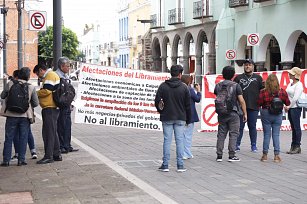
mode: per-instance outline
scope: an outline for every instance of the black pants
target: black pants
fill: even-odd
[[[59,109],[53,108],[44,108],[42,111],[42,117],[43,121],[42,134],[44,143],[44,147],[45,153],[44,158],[49,159],[53,159],[53,156],[59,156],[60,154],[60,147],[59,140],[57,132],[57,121],[59,114]]]
[[[72,126],[71,117],[71,112],[70,107],[66,107],[64,108],[60,108],[60,111],[57,123],[57,130],[60,143],[60,148],[62,149],[69,150],[71,147],[71,124]]]

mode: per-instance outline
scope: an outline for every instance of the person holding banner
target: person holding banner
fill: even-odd
[[[186,126],[184,130],[184,149],[183,158],[184,160],[193,158],[194,157],[191,151],[192,139],[194,127],[194,123],[199,121],[199,118],[195,107],[195,103],[199,103],[201,99],[200,87],[199,84],[195,84],[194,87],[195,88],[191,87],[192,80],[193,80],[192,76],[188,75],[183,75],[181,78],[182,82],[184,82],[188,87],[190,92],[191,98],[190,97],[191,107],[191,123]]]
[[[267,156],[270,144],[270,139],[272,136],[274,151],[274,162],[281,162],[281,159],[279,155],[280,151],[280,142],[279,138],[280,134],[280,129],[282,122],[282,114],[283,104],[289,107],[290,102],[286,91],[280,87],[277,76],[274,74],[270,74],[267,79],[265,83],[265,88],[261,90],[258,98],[257,103],[261,108],[260,110],[262,126],[263,126],[263,133],[264,137],[263,142],[263,154],[260,160],[264,162],[268,160]],[[272,112],[271,109],[273,109],[272,104],[274,99],[276,102],[276,98],[280,98],[281,107],[279,112]]]
[[[257,133],[256,126],[259,109],[257,103],[260,91],[263,87],[262,81],[263,81],[261,76],[254,73],[254,62],[251,58],[244,61],[244,73],[241,74],[235,77],[234,81],[238,83],[241,87],[243,92],[243,96],[246,104],[247,112],[247,123],[249,131],[251,146],[251,152],[257,152]],[[242,140],[245,123],[240,116],[240,134],[237,140],[237,144],[236,151],[240,151],[241,140]]]
[[[300,120],[301,116],[302,108],[297,106],[297,102],[300,97],[303,93],[303,84],[299,81],[302,73],[301,69],[297,67],[293,67],[292,69],[288,71],[290,79],[292,80],[292,83],[289,83],[286,89],[287,92],[290,100],[290,105],[285,107],[285,111],[288,112],[288,118],[291,126],[292,132],[292,141],[290,151],[287,152],[287,154],[299,154],[301,153],[301,149],[300,147],[301,143],[301,139],[302,133]]]
[[[227,86],[227,91],[231,89],[232,90],[231,94],[227,94],[227,100],[231,101],[232,103],[231,109],[227,107],[229,111],[226,113],[218,113],[218,121],[219,123],[218,128],[216,150],[217,155],[216,162],[222,162],[222,157],[223,153],[224,143],[229,131],[229,142],[228,147],[229,153],[229,157],[228,161],[230,162],[241,161],[235,154],[236,144],[237,139],[239,135],[240,121],[239,115],[242,115],[242,120],[246,123],[247,116],[246,107],[241,87],[238,84],[231,81],[235,74],[235,67],[227,66],[223,68],[222,73],[223,77],[225,80],[219,83],[215,86],[214,93],[218,97],[219,92],[221,92],[223,86]]]
[[[190,93],[188,87],[180,81],[182,74],[184,68],[180,65],[172,65],[171,68],[171,78],[162,83],[158,88],[155,98],[155,106],[157,110],[160,114],[160,120],[162,123],[164,140],[163,145],[163,162],[159,170],[164,172],[168,172],[169,170],[168,166],[170,157],[170,148],[172,140],[172,136],[174,132],[176,144],[177,166],[177,172],[184,172],[187,170],[184,168],[183,155],[183,146],[184,134],[183,134],[185,125],[190,124],[191,122],[191,114]]]

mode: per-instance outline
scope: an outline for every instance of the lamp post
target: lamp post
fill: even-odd
[[[23,55],[22,46],[22,11],[23,7],[22,3],[24,3],[23,0],[18,0],[17,4],[18,18],[18,25],[17,38],[18,60],[18,69],[21,69],[23,66],[23,60],[22,53]]]
[[[3,48],[2,46],[3,52],[3,74],[6,74],[7,70],[7,62],[6,58],[7,54],[6,45],[7,41],[6,28],[6,17],[8,10],[7,6],[6,8],[6,4],[5,0],[3,0],[3,8],[1,8],[1,14],[3,14]],[[4,76],[3,78],[3,88],[6,85],[7,81],[7,80]]]
[[[54,67],[53,70],[56,70],[57,68],[57,64],[58,60],[62,55],[62,15],[61,0],[53,0],[53,63]]]

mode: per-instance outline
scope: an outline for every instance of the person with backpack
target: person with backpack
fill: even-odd
[[[57,123],[57,129],[60,142],[60,145],[61,153],[65,153],[78,151],[80,149],[73,148],[71,144],[71,125],[72,127],[71,114],[72,106],[71,104],[73,100],[75,95],[75,91],[72,85],[70,84],[71,82],[69,78],[70,62],[70,60],[66,57],[60,57],[58,61],[58,67],[56,71],[56,72],[60,78],[61,82],[61,86],[59,86],[64,88],[67,87],[67,93],[69,93],[64,95],[67,96],[71,96],[71,98],[65,100],[65,103],[59,104],[58,105],[60,111]]]
[[[218,121],[219,123],[218,128],[216,150],[217,155],[216,162],[222,162],[223,151],[224,147],[224,143],[229,131],[229,137],[228,150],[229,156],[228,161],[231,162],[240,161],[240,159],[235,155],[236,143],[238,136],[239,136],[240,120],[239,116],[242,115],[242,119],[245,123],[247,116],[246,107],[241,87],[236,83],[230,80],[235,76],[235,71],[234,67],[228,66],[223,68],[222,73],[224,81],[220,82],[215,86],[214,93],[216,95],[215,104],[216,112],[218,115]]]
[[[41,160],[37,161],[37,164],[44,164],[51,163],[55,161],[62,161],[62,156],[61,156],[59,140],[57,133],[57,121],[59,113],[59,109],[57,107],[53,99],[53,92],[59,85],[60,79],[56,73],[50,68],[49,69],[43,64],[39,64],[34,67],[33,71],[38,77],[42,79],[42,88],[37,92],[39,100],[40,105],[42,109],[42,123],[43,121],[42,130],[42,135],[44,143],[44,152],[45,152],[44,156]]]
[[[260,111],[262,125],[264,138],[263,139],[263,154],[260,160],[264,162],[268,160],[268,154],[270,143],[270,139],[272,136],[274,151],[274,162],[281,162],[281,159],[279,155],[280,151],[280,142],[279,138],[280,134],[280,129],[282,122],[282,113],[284,105],[289,106],[290,102],[286,91],[280,87],[277,76],[273,74],[270,74],[265,82],[265,88],[260,91],[259,98],[257,101],[258,106],[261,108]]]
[[[199,118],[196,110],[195,103],[199,103],[201,99],[200,87],[199,84],[195,84],[193,89],[193,87],[191,85],[193,78],[192,76],[188,75],[183,75],[181,78],[182,82],[184,82],[188,87],[190,92],[191,114],[191,123],[186,126],[184,130],[184,147],[183,160],[195,158],[194,157],[191,151],[192,141],[193,132],[194,128],[194,123],[199,121]]]
[[[255,62],[251,59],[246,59],[244,63],[244,73],[240,74],[235,77],[234,82],[237,82],[241,87],[243,92],[243,96],[246,104],[247,114],[247,123],[249,131],[250,141],[251,147],[251,151],[255,153],[257,152],[257,133],[256,126],[259,110],[257,104],[257,100],[259,96],[259,92],[263,87],[262,81],[264,81],[260,75],[254,73],[254,69]],[[237,141],[236,151],[240,151],[241,140],[242,140],[245,124],[245,123],[240,116],[240,134]]]
[[[30,126],[28,137],[28,144],[31,154],[31,158],[33,159],[37,159],[37,153],[36,153],[34,137]],[[10,159],[14,160],[18,159],[18,153],[19,137],[20,136],[16,135],[13,140],[14,147],[15,153],[13,157]],[[13,71],[13,78],[12,76],[11,80],[18,80],[19,69],[18,71],[18,69]],[[34,115],[34,111],[33,109],[33,113]]]
[[[290,70],[288,70],[289,77],[292,81],[292,83],[289,83],[286,89],[286,91],[288,94],[290,102],[290,105],[285,107],[285,110],[288,114],[288,118],[291,126],[292,134],[292,138],[291,147],[289,151],[287,151],[287,154],[300,154],[301,152],[301,146],[300,148],[301,142],[302,133],[301,126],[301,121],[300,123],[301,118],[302,108],[297,105],[297,102],[302,95],[304,94],[303,89],[303,85],[301,81],[300,83],[300,78],[303,70],[297,67],[294,67]]]
[[[169,172],[170,147],[171,147],[173,133],[174,134],[176,143],[177,169],[177,172],[185,172],[186,168],[184,167],[183,154],[184,127],[191,123],[191,114],[190,93],[186,84],[182,83],[180,79],[181,79],[183,68],[181,65],[172,65],[170,73],[172,77],[161,84],[158,89],[155,98],[155,106],[157,110],[160,114],[160,120],[162,123],[164,140],[163,143],[163,162],[159,169],[160,171],[165,172]]]
[[[28,81],[30,78],[30,74],[31,70],[27,67],[22,67],[19,71],[18,76],[18,80],[12,80],[8,82],[1,94],[1,98],[5,100],[1,110],[1,114],[6,117],[5,130],[5,139],[3,151],[3,161],[0,166],[8,167],[10,162],[12,153],[12,142],[15,136],[19,136],[18,149],[18,166],[27,165],[25,157],[27,148],[28,136],[30,129],[30,118],[31,120],[33,115],[32,112],[34,107],[38,106],[38,97],[34,86],[28,83]]]

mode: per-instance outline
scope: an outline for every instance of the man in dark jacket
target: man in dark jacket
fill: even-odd
[[[162,121],[164,139],[163,148],[163,162],[159,170],[165,172],[169,172],[168,164],[170,157],[170,147],[171,145],[173,132],[174,132],[176,143],[177,167],[177,172],[183,172],[187,170],[184,168],[183,159],[183,138],[184,126],[190,123],[191,119],[191,115],[190,94],[187,85],[183,84],[180,79],[182,75],[183,69],[181,65],[173,65],[171,68],[171,78],[162,83],[159,87],[156,94],[155,101],[155,105],[157,110],[160,114],[160,121]]]

